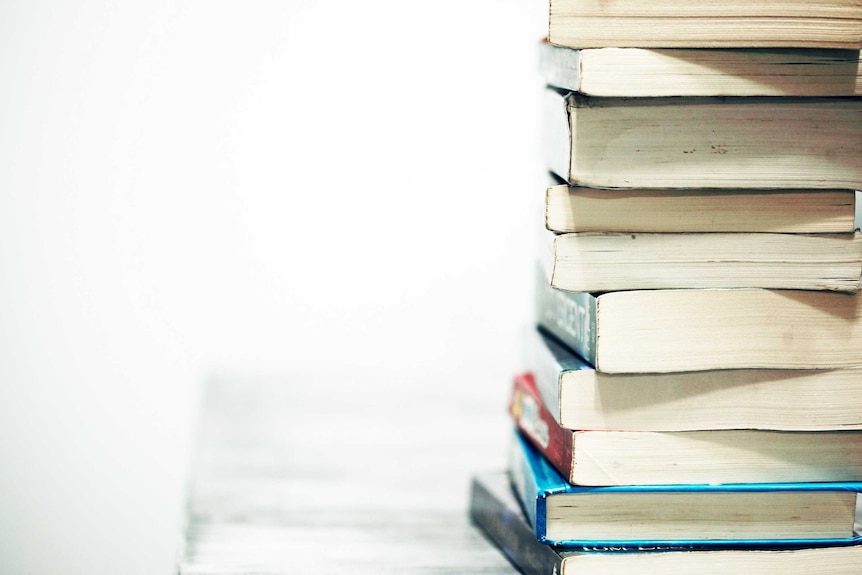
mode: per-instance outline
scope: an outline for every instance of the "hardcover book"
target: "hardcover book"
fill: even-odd
[[[544,125],[547,167],[573,185],[603,188],[765,188],[788,189],[861,189],[862,180],[862,98],[722,97],[652,98],[593,98],[574,93],[547,89]]]
[[[546,84],[591,96],[613,97],[712,96],[862,96],[862,70],[859,50],[786,48],[782,49],[690,49],[598,48],[576,49],[557,46],[545,41],[540,44],[540,71]]]
[[[856,292],[862,276],[862,233],[832,234],[738,233],[674,233],[582,232],[559,234],[544,230],[548,244],[547,254],[551,285],[558,289],[581,292],[599,292],[629,290],[687,288],[759,288]]]
[[[557,424],[565,428],[613,431],[687,431],[733,429],[808,431],[862,430],[862,368],[777,370],[773,369],[730,369],[665,373],[607,373],[598,371],[554,337],[540,330],[526,331],[524,342],[524,366],[533,378],[543,404]]]
[[[835,292],[761,289],[676,289],[621,291],[603,293],[571,292],[553,288],[540,270],[536,291],[538,323],[600,371],[615,373],[675,372],[743,368],[786,369],[827,369],[862,366],[862,296]]]
[[[562,575],[591,574],[614,575],[643,575],[647,573],[715,575],[738,573],[749,575],[858,575],[862,570],[862,546],[857,545],[790,548],[733,549],[707,550],[654,548],[650,549],[608,548],[577,548],[546,545],[537,541],[533,529],[527,521],[512,492],[509,475],[503,472],[475,475],[471,482],[469,514],[472,521],[518,570],[527,575]]]
[[[746,429],[672,432],[572,430],[561,427],[545,407],[531,375],[524,373],[515,378],[510,404],[510,413],[522,434],[568,482],[575,485],[596,486],[655,484],[825,482],[862,481],[862,431],[806,432],[763,431]]]
[[[515,491],[539,541],[546,544],[586,547],[713,546],[756,547],[790,545],[799,546],[814,544],[852,544],[861,541],[854,531],[856,499],[862,485],[858,483],[703,484],[584,487],[570,485],[521,434],[515,434],[510,468]]]
[[[853,233],[855,227],[855,210],[858,193],[851,190],[714,190],[692,189],[597,189],[555,183],[546,189],[545,206],[545,225],[548,230],[560,233],[585,232],[657,232],[661,233],[748,232],[809,234],[820,233]]]
[[[752,47],[812,47],[857,49],[862,47],[862,4],[857,0],[762,0],[758,1],[726,0],[719,2],[682,2],[671,0],[550,0],[549,23],[549,40],[555,44],[580,48],[607,47],[667,47],[678,48],[701,47],[743,48]]]

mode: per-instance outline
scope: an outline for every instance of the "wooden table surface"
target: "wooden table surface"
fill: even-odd
[[[498,394],[469,393],[470,380],[447,386],[436,385],[430,376],[380,379],[371,375],[326,376],[320,374],[275,378],[220,378],[207,385],[189,492],[185,544],[178,562],[177,572],[188,575],[218,574],[455,573],[512,574],[516,572],[470,523],[467,512],[470,475],[504,467],[509,426],[505,414],[506,382],[501,382]]]

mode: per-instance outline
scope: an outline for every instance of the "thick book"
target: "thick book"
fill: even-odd
[[[723,0],[719,2],[682,2],[675,0],[550,0],[548,35],[551,43],[578,48],[611,47],[665,47],[678,48],[701,47],[732,48],[763,47],[810,47],[859,49],[862,45],[862,4],[857,0],[762,0],[754,2],[749,0]]]
[[[862,98],[731,97],[635,98],[595,98],[548,88],[546,95],[544,136],[547,167],[573,185],[603,188],[717,188],[834,189],[861,189],[862,183]]]
[[[599,292],[629,290],[686,288],[759,288],[856,292],[862,277],[862,233],[830,234],[742,233],[688,233],[580,232],[557,234],[543,229],[548,244],[546,253],[551,285],[558,289],[581,292]]]
[[[598,370],[610,373],[652,373],[744,368],[785,369],[830,369],[862,366],[862,295],[820,291],[762,289],[675,289],[618,291],[602,293],[574,292],[552,288],[540,268],[536,291],[537,318],[539,324],[579,354]]]
[[[518,570],[527,575],[565,575],[590,574],[613,575],[643,575],[649,573],[696,573],[700,575],[725,575],[730,572],[748,575],[858,575],[862,570],[862,546],[858,545],[787,548],[737,549],[706,550],[654,548],[649,550],[622,548],[578,548],[551,546],[538,542],[512,491],[509,475],[504,472],[478,474],[471,479],[469,513],[472,521]]]
[[[650,431],[663,432],[742,429],[785,431],[817,431],[862,430],[862,368],[830,369],[730,369],[668,373],[608,373],[597,371],[581,357],[542,330],[528,330],[524,338],[524,366],[534,380],[542,402],[556,423],[564,428],[612,431]]]
[[[589,486],[635,485],[651,484],[830,482],[862,481],[862,431],[804,432],[767,431],[746,429],[671,432],[596,430],[572,430],[560,426],[543,403],[531,373],[522,373],[515,378],[509,407],[510,413],[520,431],[557,471],[571,484]]]
[[[554,183],[545,190],[545,225],[548,230],[560,233],[583,232],[640,232],[663,233],[744,232],[808,234],[813,233],[852,233],[856,227],[855,210],[858,193],[851,190],[725,190],[679,189],[601,189],[580,187]]]
[[[546,84],[591,96],[614,97],[707,96],[862,96],[862,69],[859,50],[815,49],[683,49],[599,48],[578,49],[556,46],[545,41],[540,44],[539,66]]]
[[[651,485],[588,487],[570,485],[519,432],[514,434],[510,467],[515,491],[539,541],[550,545],[643,547],[648,546],[720,546],[753,547],[820,544],[852,544],[860,541],[854,530],[856,500],[862,484],[853,482],[793,483]]]

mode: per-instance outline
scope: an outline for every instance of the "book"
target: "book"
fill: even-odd
[[[544,231],[550,245],[547,254],[551,285],[558,289],[583,292],[684,288],[762,288],[856,292],[862,277],[862,233],[838,234],[732,233],[688,233],[580,232],[560,234]]]
[[[471,520],[517,569],[526,575],[574,575],[583,573],[607,575],[642,575],[646,573],[721,575],[729,573],[743,573],[747,575],[856,575],[862,571],[862,546],[856,545],[789,548],[735,549],[708,550],[655,548],[651,549],[607,548],[577,548],[546,545],[539,542],[512,492],[509,475],[504,472],[490,472],[473,476],[470,487],[469,514]]]
[[[648,546],[721,546],[752,547],[819,544],[851,544],[861,541],[854,531],[856,499],[862,484],[850,482],[796,483],[650,485],[587,487],[570,485],[519,432],[514,435],[510,468],[515,492],[539,541],[550,545],[639,547]]]
[[[724,0],[720,2],[680,2],[672,0],[550,0],[548,30],[549,40],[555,44],[580,48],[607,47],[716,47],[735,48],[758,47],[810,47],[859,49],[862,45],[862,7],[858,0],[822,0],[811,2],[800,0],[772,0],[756,2],[741,0]]]
[[[544,118],[544,132],[547,167],[572,185],[603,188],[701,188],[862,189],[862,98],[727,97],[637,98],[597,98],[547,88]]]
[[[546,189],[544,218],[546,229],[559,233],[584,232],[652,232],[667,233],[702,232],[825,233],[852,233],[856,227],[855,209],[858,192],[847,190],[718,190],[683,189],[603,189],[577,187],[554,183]]]
[[[730,369],[668,373],[607,373],[599,371],[553,337],[537,328],[526,331],[524,339],[524,366],[535,383],[543,404],[557,424],[565,428],[616,431],[683,431],[745,429],[788,431],[862,430],[862,368],[826,369]]]
[[[598,430],[570,430],[559,425],[543,403],[531,374],[523,373],[515,378],[508,410],[521,433],[566,480],[573,485],[594,486],[661,484],[824,482],[862,481],[862,431],[800,432],[751,430],[744,429],[670,432]]]
[[[591,96],[616,97],[705,96],[862,96],[862,70],[859,50],[786,48],[782,49],[694,49],[596,48],[578,49],[556,46],[544,40],[539,47],[539,69],[546,84]]]
[[[762,289],[675,289],[619,291],[603,293],[573,292],[552,288],[540,270],[536,291],[537,320],[540,325],[580,355],[597,370],[612,373],[640,373],[694,371],[743,368],[788,369],[827,369],[862,366],[862,295],[836,292]]]

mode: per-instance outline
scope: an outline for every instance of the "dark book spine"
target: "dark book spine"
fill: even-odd
[[[477,478],[472,480],[470,503],[470,515],[472,520],[503,553],[516,568],[526,575],[548,575],[561,573],[561,558],[552,548],[537,541],[535,534],[523,517],[521,512],[511,497],[503,497]]]
[[[573,431],[560,427],[550,412],[543,403],[533,376],[527,373],[518,375],[515,379],[509,409],[518,427],[528,439],[567,480],[573,483]]]
[[[583,292],[569,292],[552,288],[545,273],[540,269],[536,289],[536,310],[537,320],[540,325],[592,365],[597,367],[597,314],[596,298],[592,294]]]

